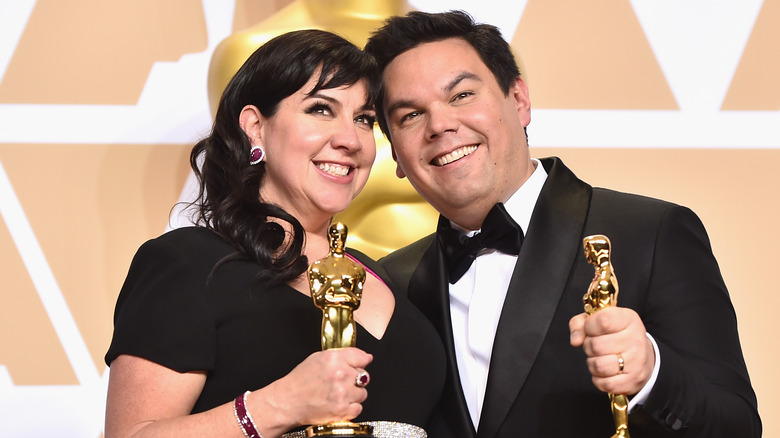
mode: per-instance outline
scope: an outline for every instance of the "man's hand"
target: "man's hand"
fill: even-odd
[[[577,315],[570,320],[570,344],[575,347],[582,347],[587,356],[587,364],[594,384],[599,390],[615,394],[634,395],[642,389],[651,377],[655,361],[655,357],[652,344],[646,335],[646,329],[638,314],[631,309],[618,307],[608,307],[589,315],[585,313]],[[623,363],[622,370],[620,366],[621,358]]]

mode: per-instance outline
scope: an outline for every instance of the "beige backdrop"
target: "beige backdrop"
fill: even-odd
[[[42,408],[62,428],[60,436],[101,436],[106,370],[102,357],[111,338],[113,305],[134,252],[142,242],[165,231],[169,214],[187,184],[189,148],[210,127],[205,78],[210,55],[221,38],[266,19],[293,1],[240,1],[190,0],[125,2],[96,0],[21,0],[0,3],[0,148],[0,436],[40,436],[39,416]],[[739,6],[697,1],[698,11],[672,2],[530,0],[508,10],[498,1],[484,1],[477,12],[464,1],[454,3],[484,20],[499,23],[520,57],[535,109],[529,132],[534,156],[558,155],[583,179],[595,185],[664,198],[694,208],[707,227],[738,316],[743,349],[758,398],[766,437],[780,435],[780,383],[774,368],[780,358],[772,336],[780,330],[774,310],[780,307],[775,278],[780,258],[780,238],[774,228],[780,221],[780,180],[775,172],[780,164],[780,81],[780,29],[780,0],[747,0]],[[664,40],[663,32],[683,31],[688,26],[704,29],[679,40],[679,54],[670,54],[677,42]],[[377,167],[392,170],[386,143],[381,141]],[[449,6],[419,1],[411,5],[425,10],[444,10]],[[433,223],[411,224],[419,235],[432,231]],[[372,188],[361,195],[363,203],[373,203]],[[713,90],[697,89],[703,82],[722,85]],[[693,70],[702,81],[683,80]],[[707,59],[720,69],[695,63]]]

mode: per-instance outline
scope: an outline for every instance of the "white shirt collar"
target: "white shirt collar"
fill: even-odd
[[[539,160],[533,158],[531,159],[535,166],[535,170],[528,179],[504,204],[507,211],[510,215],[521,227],[525,233],[527,233],[534,208],[547,177],[544,167]]]

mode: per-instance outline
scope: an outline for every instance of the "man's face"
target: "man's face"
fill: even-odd
[[[397,161],[397,176],[408,178],[417,191],[442,214],[465,228],[478,229],[490,208],[497,202],[505,202],[533,172],[524,131],[530,120],[530,101],[525,83],[517,77],[506,96],[501,90],[494,76],[475,51],[464,39],[452,38],[418,46],[399,55],[387,66],[383,74],[385,90],[385,105],[391,141]]]

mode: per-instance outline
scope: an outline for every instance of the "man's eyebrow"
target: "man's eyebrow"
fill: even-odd
[[[449,93],[462,82],[465,80],[473,80],[481,82],[481,78],[476,74],[464,71],[459,74],[444,86],[442,89],[445,93]],[[415,105],[413,101],[409,99],[402,99],[394,102],[387,106],[386,111],[388,115],[401,108],[414,107]]]
[[[481,82],[481,78],[476,74],[469,72],[464,71],[459,74],[451,81],[442,88],[446,92],[450,92],[458,85],[465,80],[473,80]]]
[[[400,99],[402,100],[397,100],[387,107],[386,112],[389,115],[401,108],[413,107],[414,105],[413,101],[408,99]]]

